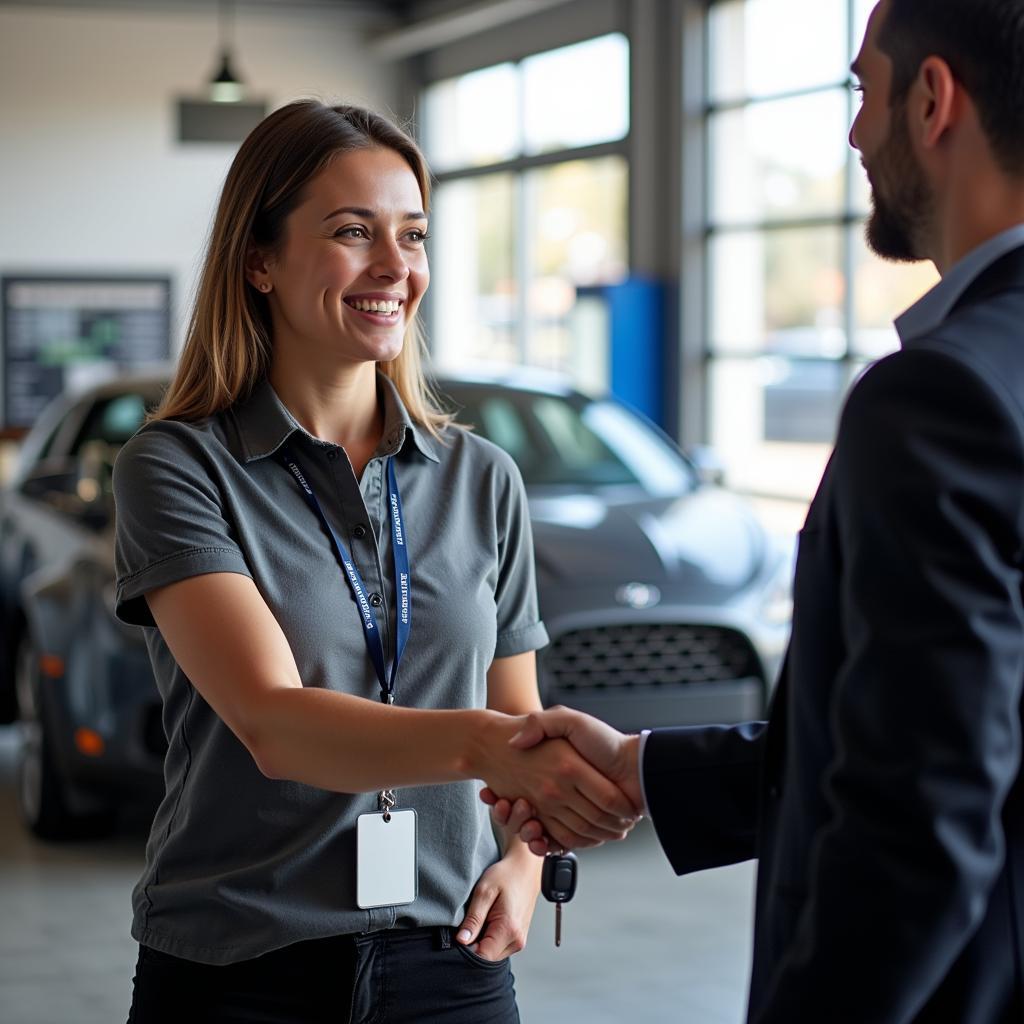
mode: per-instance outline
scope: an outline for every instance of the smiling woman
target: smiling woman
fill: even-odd
[[[178,373],[154,419],[197,419],[219,412],[250,393],[256,382],[268,374],[275,341],[275,308],[281,325],[281,303],[272,297],[275,283],[267,264],[284,274],[285,257],[316,259],[316,242],[367,251],[367,243],[377,238],[370,257],[376,258],[383,241],[374,203],[398,202],[386,213],[402,218],[401,231],[419,258],[410,262],[409,286],[389,282],[381,289],[384,299],[404,303],[403,315],[395,320],[407,342],[379,369],[394,382],[409,413],[433,435],[450,421],[432,402],[421,373],[422,342],[415,312],[429,278],[424,245],[430,196],[429,172],[420,152],[410,137],[380,116],[356,107],[327,107],[311,100],[288,105],[268,117],[240,148],[225,182]],[[387,187],[368,180],[379,165],[386,169]],[[352,299],[380,299],[381,295],[353,295]],[[350,181],[339,163],[358,177]],[[337,261],[352,267],[355,259]]]
[[[530,528],[522,482],[511,458],[435,409],[420,371],[416,311],[429,279],[426,253],[428,174],[417,148],[404,133],[369,111],[305,101],[278,110],[244,142],[227,177],[178,374],[157,414],[123,448],[116,464],[118,616],[146,628],[167,733],[166,794],[154,820],[144,875],[135,891],[133,935],[141,942],[131,1019],[134,1024],[195,1019],[310,1022],[336,1018],[339,1006],[352,1006],[352,1021],[514,1022],[518,1019],[508,957],[523,947],[538,890],[539,864],[516,836],[495,837],[473,780],[482,778],[497,792],[525,792],[543,812],[567,801],[544,825],[575,845],[621,836],[633,824],[634,806],[562,741],[523,753],[507,746],[527,712],[539,708],[534,651],[547,640],[537,612]]]
[[[337,155],[306,184],[304,200],[289,217],[279,246],[252,249],[247,260],[247,279],[268,296],[274,342],[272,378],[277,386],[284,369],[294,364],[295,346],[302,348],[308,357],[326,361],[325,371],[337,361],[362,365],[372,375],[374,361],[390,361],[398,356],[429,279],[424,243],[427,223],[420,186],[407,161],[391,149],[373,147]]]

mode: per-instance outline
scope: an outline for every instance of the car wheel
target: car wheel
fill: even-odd
[[[53,749],[53,739],[41,689],[37,653],[30,639],[25,635],[18,646],[15,667],[15,681],[21,739],[17,770],[16,796],[21,816],[28,829],[39,838],[51,840],[91,837],[108,833],[114,825],[114,813],[108,809],[80,815],[70,809],[66,792],[67,784],[57,769]]]

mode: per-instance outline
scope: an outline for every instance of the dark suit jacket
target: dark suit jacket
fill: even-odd
[[[758,1024],[903,1024],[907,1022],[1024,1022],[1024,787],[1021,772],[1024,659],[1024,249],[1017,249],[982,271],[941,327],[873,366],[853,388],[842,415],[835,449],[801,533],[796,571],[793,634],[769,721],[730,728],[657,730],[648,738],[643,768],[651,818],[678,874],[756,857],[759,861],[749,1020]]]

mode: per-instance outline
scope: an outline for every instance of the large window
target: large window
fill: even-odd
[[[424,93],[422,116],[425,150],[439,182],[434,196],[430,330],[435,365],[443,369],[465,369],[479,363],[527,364],[565,372],[579,380],[598,381],[607,355],[576,315],[576,287],[613,283],[625,276],[628,260],[627,244],[629,95],[628,41],[615,33],[431,84]]]
[[[706,27],[706,136],[708,163],[706,198],[707,337],[708,353],[707,398],[709,439],[727,466],[730,482],[756,493],[806,498],[814,491],[830,449],[841,401],[850,383],[868,362],[896,348],[892,319],[938,280],[931,264],[899,266],[881,261],[868,251],[862,235],[870,201],[866,178],[847,136],[857,107],[848,72],[875,0],[717,0],[710,5]]]

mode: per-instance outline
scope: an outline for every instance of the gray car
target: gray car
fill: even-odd
[[[792,545],[770,539],[744,499],[706,481],[672,441],[649,422],[612,398],[591,399],[547,376],[522,371],[489,381],[443,381],[440,388],[458,405],[460,418],[511,453],[520,467],[529,494],[541,612],[552,641],[538,656],[543,701],[578,707],[623,729],[745,720],[762,715],[788,637],[791,608]]]
[[[538,656],[543,700],[579,707],[625,729],[656,725],[739,721],[762,714],[788,634],[791,556],[772,542],[742,499],[704,481],[679,449],[652,425],[613,399],[590,399],[555,380],[523,371],[492,380],[440,380],[437,388],[464,421],[514,455],[526,482],[534,531],[539,597],[552,643]],[[118,449],[137,429],[165,386],[166,375],[114,381],[55,401],[24,441],[17,470],[0,501],[0,721],[20,720],[24,737],[18,775],[18,800],[27,826],[40,837],[59,838],[107,830],[122,801],[159,796],[166,739],[142,630],[122,625],[113,614],[113,518],[109,472]]]

